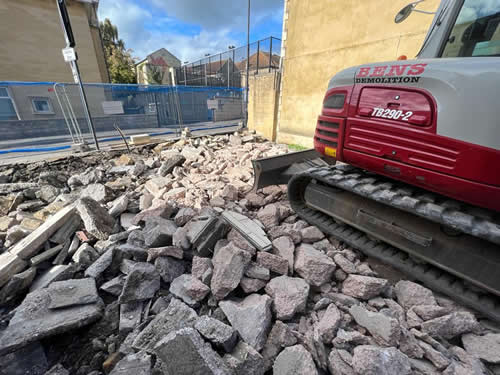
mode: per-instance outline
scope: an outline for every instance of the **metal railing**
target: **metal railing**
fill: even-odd
[[[177,85],[188,86],[244,87],[244,79],[241,78],[246,75],[247,55],[247,46],[231,49],[225,52],[209,56],[194,62],[186,64],[180,67],[175,69],[175,77]],[[249,68],[250,74],[258,74],[259,72],[277,70],[280,66],[281,40],[274,37],[270,37],[250,44],[249,63]]]

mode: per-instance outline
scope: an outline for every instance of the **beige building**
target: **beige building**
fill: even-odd
[[[55,0],[0,0],[0,34],[2,38],[0,45],[0,81],[30,81],[73,82],[72,72],[68,64],[64,61],[61,50],[65,47],[65,41]],[[97,14],[98,0],[67,0],[67,6],[75,39],[82,79],[85,82],[108,83],[109,79],[99,28]]]
[[[173,85],[172,74],[169,68],[177,68],[181,66],[180,60],[167,50],[162,48],[150,54],[144,59],[138,62],[136,65],[137,83],[140,84],[156,84]]]
[[[309,147],[313,145],[313,134],[326,89],[330,78],[344,68],[365,63],[396,59],[401,55],[405,55],[410,59],[417,55],[433,16],[415,13],[401,24],[394,24],[395,14],[412,0],[316,0],[312,1],[296,0],[285,0],[284,23],[282,41],[282,68],[281,87],[277,114],[277,131],[270,130],[276,123],[271,122],[274,117],[271,110],[267,110],[264,122],[255,123],[254,127],[267,128],[261,133],[276,134],[278,141],[290,144],[298,144]],[[419,5],[419,9],[433,11],[437,9],[440,0],[428,0]],[[266,83],[275,86],[275,78],[265,77]],[[269,95],[269,103],[276,101],[274,95]],[[249,101],[252,105],[252,93]],[[254,118],[260,117],[256,112]]]

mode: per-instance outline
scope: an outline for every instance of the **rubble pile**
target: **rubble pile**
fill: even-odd
[[[0,237],[3,242],[0,265],[0,374],[94,375],[105,374],[344,374],[481,374],[500,373],[500,328],[488,320],[480,320],[470,311],[412,281],[403,280],[393,283],[377,274],[362,255],[296,217],[286,200],[286,186],[271,186],[257,192],[249,192],[253,182],[251,159],[287,153],[287,147],[264,141],[251,134],[186,139],[125,155],[103,154],[100,160],[92,156],[86,169],[85,158],[31,167],[23,180],[21,168],[11,167],[0,170]]]

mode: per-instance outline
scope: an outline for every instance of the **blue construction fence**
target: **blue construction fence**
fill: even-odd
[[[208,87],[116,84],[84,84],[90,115],[99,138],[116,136],[116,125],[126,134],[177,132],[186,127],[193,128],[207,128],[232,124],[237,125],[244,117],[245,110],[244,89],[229,87]],[[42,82],[0,82],[0,149],[5,148],[9,141],[29,144],[31,139],[33,144],[42,143],[40,139],[50,139],[61,142],[71,141],[78,130],[86,137],[90,132],[77,84]]]

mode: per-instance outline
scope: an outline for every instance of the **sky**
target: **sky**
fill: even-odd
[[[197,60],[207,55],[226,51],[231,44],[238,47],[246,45],[247,11],[247,0],[100,0],[98,14],[100,22],[107,18],[118,27],[119,37],[124,40],[126,48],[132,48],[133,56],[141,59],[158,49],[163,47],[167,49],[183,62]],[[271,36],[281,38],[283,11],[283,0],[251,0],[251,27],[250,38],[251,42]]]

